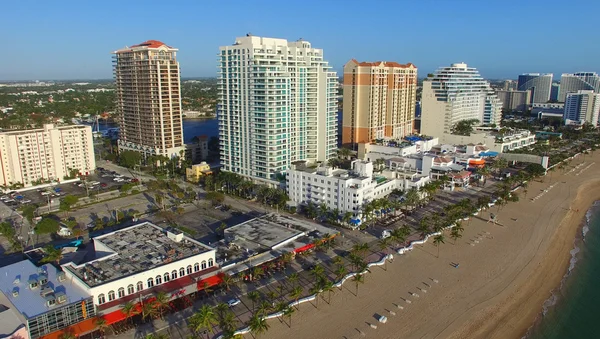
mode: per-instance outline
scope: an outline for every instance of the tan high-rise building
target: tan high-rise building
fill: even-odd
[[[342,145],[355,149],[358,143],[370,142],[375,139],[399,139],[412,133],[415,114],[417,79],[417,67],[410,63],[404,65],[394,62],[359,62],[353,59],[344,66],[343,93],[343,122]]]
[[[178,156],[185,148],[183,141],[182,112],[180,86],[180,69],[176,57],[177,49],[170,47],[159,41],[150,40],[140,44],[114,51],[114,74],[116,86],[116,108],[120,131],[118,143],[120,150],[131,150],[140,152],[146,155],[161,155],[169,157]]]

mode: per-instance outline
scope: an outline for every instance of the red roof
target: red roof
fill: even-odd
[[[172,48],[160,41],[156,40],[149,40],[139,44],[131,46],[132,48],[137,47],[138,47],[158,48],[164,45],[165,46],[169,48]]]

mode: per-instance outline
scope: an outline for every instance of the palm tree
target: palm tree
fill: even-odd
[[[332,303],[331,302],[331,294],[334,293],[335,293],[334,285],[332,281],[328,279],[323,283],[323,284],[321,287],[322,293],[328,292],[328,304]]]
[[[297,286],[293,288],[289,294],[289,297],[293,299],[296,303],[297,305],[298,300],[302,295],[303,291],[302,287],[298,286]],[[298,304],[297,307],[299,307]]]
[[[439,258],[439,245],[445,243],[444,235],[442,232],[434,237],[433,244],[437,247],[438,251],[437,257]]]
[[[253,333],[256,337],[260,334],[265,333],[270,327],[266,321],[259,313],[255,313],[250,319],[249,322],[249,326],[251,333]]]
[[[318,280],[320,278],[324,275],[324,269],[319,263],[312,268],[310,272],[313,277]]]
[[[288,279],[292,286],[293,287],[294,287],[298,281],[299,277],[297,272],[294,272],[289,275],[288,274],[287,281]]]
[[[320,293],[321,295],[322,290],[320,284],[321,281],[318,281],[308,292],[315,295],[316,304],[315,307],[318,308],[318,303]]]
[[[453,227],[450,234],[450,236],[453,240],[455,245],[457,239],[462,237],[462,235],[460,231],[457,228]]]
[[[230,288],[233,283],[233,279],[231,275],[226,273],[225,272],[221,278],[222,279],[220,285],[228,291],[230,291]]]
[[[390,238],[386,238],[379,240],[378,245],[380,249],[382,252],[389,247],[390,243],[391,236]]]
[[[291,323],[292,316],[295,311],[293,307],[287,306],[283,311],[283,316],[287,316],[289,320],[289,327],[291,328],[292,321]]]
[[[158,311],[154,304],[154,302],[147,302],[142,305],[142,316],[143,320],[155,318],[157,317],[158,313]]]
[[[252,291],[247,294],[248,298],[252,301],[252,309],[254,313],[255,302],[256,303],[260,298],[260,293],[259,295],[258,291]]]
[[[351,149],[341,147],[337,150],[338,156],[340,159],[344,159],[345,160],[354,153],[350,150]]]
[[[44,259],[43,257],[40,262],[43,263],[51,263],[53,262],[57,264],[55,265],[59,265],[60,261],[64,258],[63,257],[62,249],[58,249],[56,248],[52,245],[48,245],[43,248],[43,252],[45,253]]]
[[[491,174],[489,168],[490,167],[485,166],[483,167],[478,169],[477,172],[483,179],[483,184],[484,188],[486,183],[487,183],[487,179],[489,178]]]
[[[337,268],[334,273],[336,274],[336,278],[337,280],[341,280],[347,273],[347,270],[345,266],[343,265],[338,265]],[[341,286],[340,284],[340,288],[341,290]]]
[[[423,238],[428,235],[431,231],[430,230],[430,222],[428,217],[423,217],[419,222],[418,230]]]
[[[261,314],[262,316],[266,316],[271,309],[273,304],[265,300],[263,300],[258,306],[257,310],[257,314]]]
[[[352,212],[345,212],[342,218],[342,222],[346,225],[348,225],[353,216]]]
[[[161,291],[162,292],[158,292],[155,296],[155,306],[157,309],[160,316],[162,317],[165,309],[169,309],[170,307],[170,301],[171,297],[165,292]]]
[[[131,319],[134,315],[138,314],[138,311],[136,305],[132,302],[130,301],[121,306],[121,311],[130,322],[131,320]]]
[[[94,325],[97,330],[103,335],[108,327],[109,326],[104,318],[99,317],[94,320]]]
[[[202,329],[207,329],[207,332],[214,333],[213,326],[217,324],[217,319],[216,315],[213,310],[208,304],[203,304],[199,310],[190,317],[189,322],[189,326],[193,333],[200,335]],[[208,339],[208,333],[207,336]]]
[[[76,339],[77,337],[75,333],[71,330],[67,329],[63,331],[63,332],[59,337],[59,339]]]
[[[358,296],[358,290],[359,284],[364,284],[364,275],[360,274],[357,274],[353,277],[353,281],[355,282],[356,290],[356,294],[354,295]]]
[[[252,277],[254,281],[255,280],[260,279],[263,275],[264,274],[264,270],[259,266],[255,266],[253,269]]]
[[[357,255],[361,256],[368,252],[369,248],[369,245],[366,243],[358,244],[358,243],[353,246],[352,251],[356,253]]]
[[[411,210],[415,208],[419,203],[421,199],[421,198],[418,192],[415,188],[411,188],[405,195],[405,201],[408,207],[409,205]]]

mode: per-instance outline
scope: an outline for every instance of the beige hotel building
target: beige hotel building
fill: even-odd
[[[156,40],[150,40],[140,44],[114,51],[114,75],[116,87],[116,109],[120,129],[118,142],[119,150],[132,150],[147,155],[179,156],[181,151],[185,151],[183,140],[182,109],[180,87],[180,68],[175,55],[178,50]]]
[[[63,180],[71,174],[72,170],[77,170],[79,175],[89,175],[96,167],[94,155],[92,131],[90,126],[76,125],[58,127],[47,123],[42,129],[19,130],[0,132],[0,186],[22,183],[24,187],[32,186],[35,182],[51,180]]]
[[[342,145],[356,150],[357,144],[369,142],[375,139],[399,139],[412,133],[415,115],[417,80],[417,67],[410,63],[402,65],[396,62],[359,62],[353,59],[344,66],[343,93],[343,120]]]

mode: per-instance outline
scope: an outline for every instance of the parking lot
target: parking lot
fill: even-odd
[[[35,204],[39,206],[46,206],[49,202],[54,206],[59,204],[60,198],[66,195],[72,195],[80,197],[84,197],[90,194],[99,194],[106,191],[118,189],[125,183],[131,182],[132,178],[125,176],[120,176],[115,172],[105,171],[98,167],[96,173],[88,176],[85,181],[78,181],[73,183],[57,184],[50,187],[29,190],[21,192],[12,191],[0,197],[0,199],[8,206],[15,209],[28,204]]]

